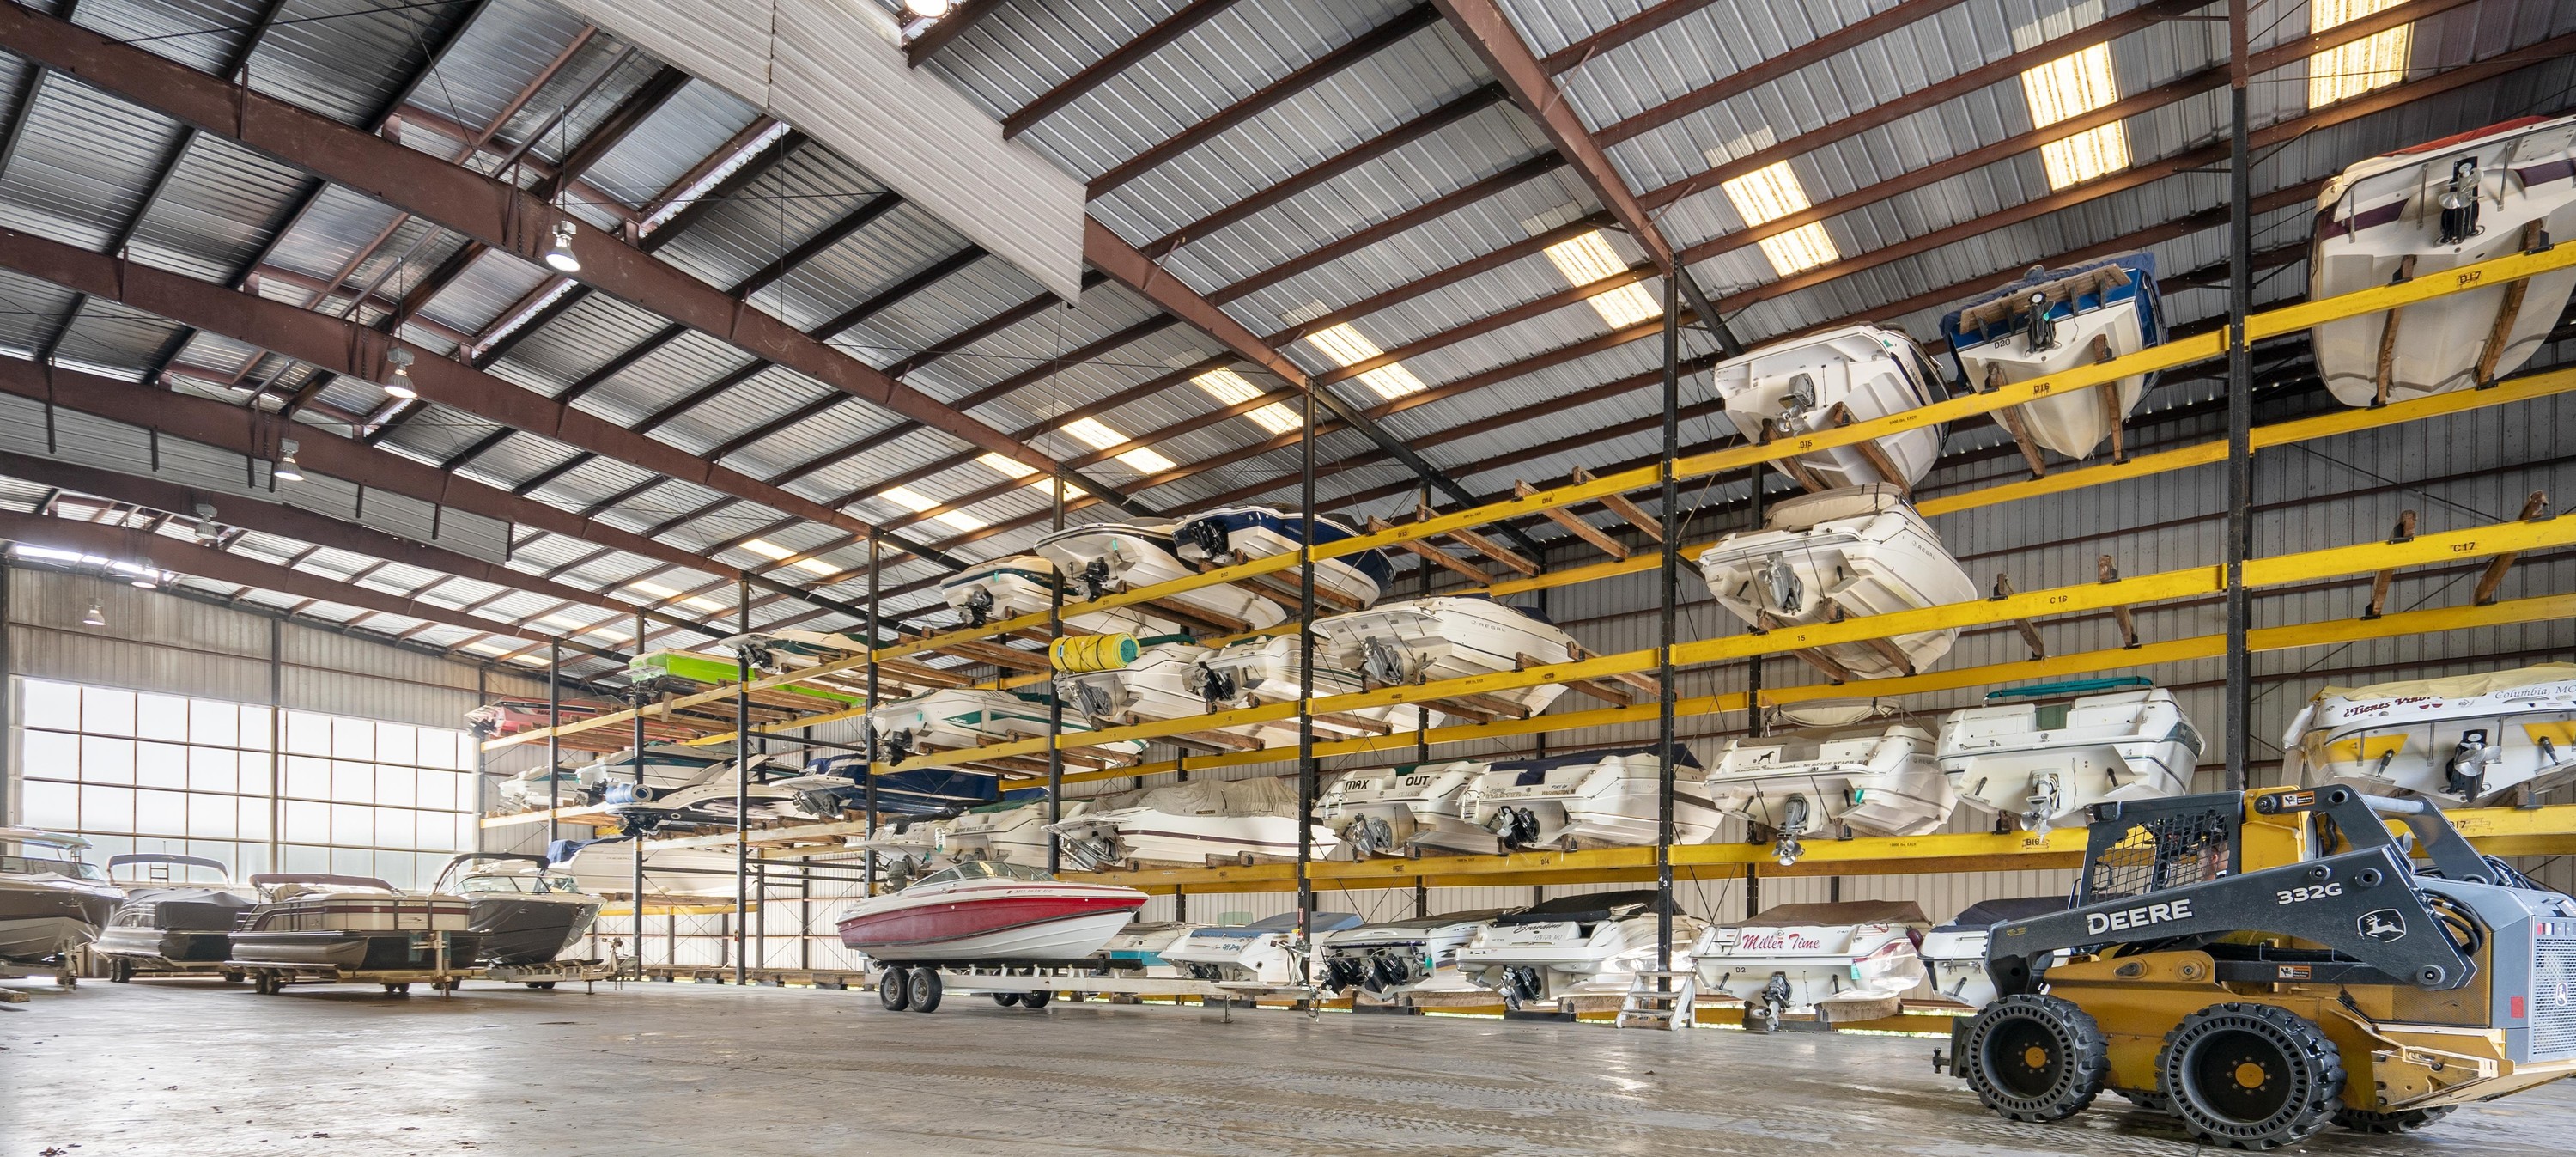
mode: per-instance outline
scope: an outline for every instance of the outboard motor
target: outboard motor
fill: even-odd
[[[1208,711],[1216,712],[1232,701],[1240,692],[1238,681],[1232,673],[1216,670],[1200,662],[1185,675],[1185,686],[1200,695]]]
[[[879,762],[896,762],[908,757],[912,753],[914,738],[911,728],[902,728],[882,737],[882,752],[872,757]],[[871,747],[878,746],[872,737]]]
[[[1394,843],[1391,825],[1383,817],[1363,816],[1354,820],[1344,831],[1343,837],[1358,858],[1366,858],[1390,851]]]
[[[1388,989],[1427,978],[1429,970],[1420,958],[1409,956],[1398,956],[1390,952],[1377,954],[1369,958],[1369,976],[1364,988],[1373,993],[1381,993]]]
[[[1782,1013],[1792,1002],[1792,993],[1785,974],[1775,972],[1758,995],[1758,1004],[1748,1000],[1744,1015],[1744,1029],[1749,1032],[1767,1033],[1775,1030],[1779,1025]]]
[[[989,589],[979,587],[970,592],[962,609],[969,627],[979,628],[985,626],[996,601]]]
[[[650,803],[658,793],[649,784],[621,782],[607,784],[604,794],[604,802],[610,806]]]
[[[1803,794],[1791,795],[1784,804],[1782,818],[1776,828],[1774,855],[1777,862],[1784,867],[1792,865],[1803,853],[1803,846],[1798,836],[1806,832],[1810,814],[1810,805]]]
[[[1105,595],[1110,578],[1107,559],[1092,559],[1077,577],[1086,592],[1086,599],[1099,599]]]
[[[1507,1009],[1518,1010],[1525,1002],[1538,999],[1542,991],[1538,970],[1532,966],[1516,966],[1504,968],[1501,990]]]
[[[1363,960],[1345,956],[1337,956],[1324,961],[1322,974],[1319,978],[1319,986],[1329,991],[1341,991],[1366,982],[1364,974],[1368,966]]]
[[[2034,289],[2027,298],[2028,309],[2026,329],[2030,351],[2036,353],[2055,349],[2058,343],[2055,333],[2056,326],[2050,315],[2050,302],[2047,292]]]
[[[1803,585],[1794,571],[1781,557],[1773,556],[1768,567],[1759,572],[1764,593],[1774,608],[1792,616],[1801,612],[1804,594]]]
[[[2472,800],[2485,792],[2486,768],[2502,761],[2502,751],[2487,743],[2487,732],[2483,729],[2472,729],[2464,732],[2462,738],[2444,766],[2445,789],[2465,800]]]
[[[2464,158],[2455,162],[2449,179],[2437,200],[2441,208],[2439,244],[2447,246],[2462,243],[2482,231],[2478,224],[2481,208],[2479,194],[2479,170],[2476,158]]]
[[[771,648],[759,642],[746,642],[734,648],[740,661],[750,670],[766,673],[776,673],[775,656]]]
[[[1230,548],[1230,536],[1227,527],[1215,518],[1202,518],[1185,522],[1179,529],[1176,536],[1179,541],[1197,547],[1202,557],[1210,563],[1226,565],[1238,562]]]
[[[1789,414],[1801,414],[1814,409],[1818,402],[1817,386],[1812,376],[1803,372],[1792,376],[1782,402],[1782,409]]]
[[[1365,674],[1377,683],[1389,686],[1403,685],[1412,682],[1408,653],[1402,644],[1395,640],[1372,637],[1362,642],[1362,663]]]
[[[1541,827],[1533,809],[1506,806],[1499,809],[1487,827],[1506,848],[1518,849],[1528,845],[1537,839]]]
[[[1117,705],[1112,699],[1111,691],[1091,681],[1075,681],[1072,686],[1074,706],[1087,717],[1095,719],[1107,719],[1115,713]]]
[[[1116,849],[1110,837],[1094,835],[1077,838],[1059,837],[1060,860],[1075,865],[1078,870],[1091,871],[1103,870],[1116,861]]]

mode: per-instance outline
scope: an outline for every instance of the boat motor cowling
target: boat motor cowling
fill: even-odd
[[[2444,765],[2446,789],[2463,800],[2474,800],[2484,793],[2487,769],[2503,761],[2504,754],[2500,747],[2488,743],[2488,733],[2483,729],[2466,730],[2455,749]]]
[[[1533,809],[1506,806],[1498,809],[1488,826],[1498,841],[1509,849],[1525,847],[1537,839],[1541,826]]]
[[[1179,528],[1178,537],[1182,543],[1195,547],[1203,558],[1209,562],[1224,564],[1237,561],[1230,547],[1229,529],[1218,518],[1200,518],[1185,523]]]
[[[621,782],[607,784],[604,793],[604,803],[611,806],[650,803],[656,796],[656,790],[648,784]]]
[[[990,614],[996,604],[992,593],[988,588],[977,587],[969,593],[961,610],[967,621],[967,626],[980,628],[986,625]]]
[[[1085,590],[1087,599],[1099,599],[1107,593],[1110,580],[1109,566],[1106,558],[1098,558],[1090,561],[1077,577]]]
[[[1362,663],[1364,672],[1369,678],[1382,685],[1395,686],[1411,683],[1413,674],[1409,653],[1400,641],[1372,636],[1362,642]]]
[[[2449,180],[2437,199],[2441,207],[2439,244],[2446,246],[2460,244],[2480,233],[2479,220],[2481,208],[2479,192],[2480,181],[2479,162],[2474,158],[2462,158],[2454,163]]]
[[[1220,671],[1201,663],[1194,665],[1184,678],[1186,688],[1200,695],[1209,712],[1215,712],[1234,699],[1240,691],[1238,680],[1230,672]]]

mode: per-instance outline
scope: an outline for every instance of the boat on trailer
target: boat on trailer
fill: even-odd
[[[1628,992],[1634,973],[1677,970],[1688,963],[1688,947],[1707,926],[1705,921],[1682,913],[1673,914],[1673,959],[1657,961],[1657,893],[1651,889],[1560,896],[1499,917],[1482,927],[1457,954],[1458,968],[1480,986],[1500,992],[1508,1010],[1583,995],[1618,995]]]
[[[125,897],[98,865],[85,862],[80,855],[91,845],[82,837],[22,827],[0,827],[0,965],[39,966],[67,977],[76,952],[94,941]]]
[[[247,914],[231,940],[231,965],[270,969],[360,972],[463,970],[471,966],[479,952],[481,938],[471,931],[471,902],[460,896],[398,889],[380,879],[329,874],[277,873],[252,875],[249,882],[260,891],[261,902]]]
[[[1273,987],[1302,983],[1301,962],[1307,954],[1299,949],[1300,917],[1293,910],[1238,926],[1203,926],[1195,928],[1160,952],[1162,959],[1188,977],[1208,981],[1254,984]],[[1357,927],[1362,921],[1355,913],[1313,912],[1311,928],[1319,944],[1330,934]]]
[[[1975,600],[1981,592],[1924,519],[1894,487],[1881,484],[1832,490],[1782,501],[1768,512],[1763,530],[1730,532],[1702,554],[1698,565],[1715,600],[1738,619],[1758,629],[1811,625]],[[1922,671],[1946,656],[1959,633],[1954,627],[1871,640],[1827,644],[1798,653],[1838,680],[1897,677]]]
[[[2519,252],[2532,252],[2576,235],[2576,116],[2524,117],[2359,161],[2328,182],[2320,194],[2309,261],[2309,300],[2314,301],[2442,273]],[[2318,371],[2334,396],[2350,406],[2373,406],[2490,383],[2527,363],[2552,331],[2576,288],[2576,269],[2558,269],[2523,280],[2488,285],[2381,311],[2317,324],[2309,333]]]
[[[544,856],[524,853],[468,852],[457,854],[443,867],[433,887],[434,892],[462,896],[469,902],[469,931],[480,937],[476,960],[485,964],[518,965],[552,962],[588,934],[605,900],[599,895],[582,890],[572,874],[556,869]]]
[[[1935,991],[1946,998],[1979,1010],[1993,1001],[1997,994],[1987,963],[1991,929],[1999,923],[2014,922],[2068,909],[2069,898],[2061,895],[1990,899],[1971,904],[1947,922],[1927,931],[1918,948]]]
[[[1204,710],[1210,713],[1300,699],[1301,637],[1292,633],[1238,640],[1218,649],[1198,662],[1199,671],[1189,674],[1187,686],[1200,696]],[[1409,704],[1366,708],[1318,716],[1313,720],[1318,737],[1327,739],[1414,730],[1425,716],[1421,708]],[[1319,637],[1312,680],[1312,696],[1317,699],[1360,693],[1366,686],[1357,670],[1338,667]],[[1288,746],[1300,741],[1295,719],[1257,725],[1253,733],[1265,747]]]
[[[2085,809],[2098,803],[2157,798],[2188,793],[2205,742],[2170,692],[2139,676],[2030,685],[1987,693],[1988,705],[1951,712],[1943,718],[1934,755],[1964,804],[2035,831],[2084,823]]]
[[[1982,391],[2056,374],[2137,353],[2165,342],[2166,330],[2153,253],[2130,251],[2059,269],[2039,268],[1944,317],[1940,326],[1965,385]],[[2089,458],[2144,400],[2156,374],[2125,375],[2113,385],[2059,393],[1994,412],[1995,420],[2020,441],[2074,459]]]
[[[239,979],[239,972],[225,973],[224,965],[231,958],[231,934],[243,915],[256,905],[245,886],[232,882],[228,865],[217,859],[166,853],[131,853],[110,856],[106,872],[113,881],[119,869],[142,865],[153,875],[123,885],[127,893],[91,947],[93,952],[107,961],[110,980],[123,983],[140,974],[224,973],[229,981]],[[188,879],[187,869],[203,869],[212,879]]]
[[[1152,978],[1177,978],[1185,974],[1181,967],[1165,960],[1161,954],[1204,925],[1174,921],[1137,922],[1122,927],[1089,960],[1099,974]]]
[[[1446,595],[1402,601],[1319,619],[1313,625],[1318,665],[1362,673],[1377,686],[1402,686],[1569,662],[1581,651],[1570,635],[1538,615],[1479,595]],[[1526,716],[1545,710],[1566,688],[1554,683],[1484,692],[1478,700]]]
[[[1745,1028],[1760,1032],[1777,1027],[1785,1013],[1812,1013],[1827,1022],[1894,1015],[1904,994],[1922,984],[1928,974],[1916,949],[1931,923],[1912,901],[1848,901],[1774,906],[1746,920],[1710,928],[1689,949],[1705,992],[1733,997],[1745,1003]]]
[[[1086,600],[1160,584],[1198,573],[1177,556],[1172,524],[1098,523],[1059,530],[1038,539],[1035,551],[1055,564],[1070,600],[1077,595]],[[1158,601],[1164,606],[1144,608],[1148,613],[1198,619],[1189,625],[1231,631],[1266,628],[1286,621],[1288,610],[1241,583],[1220,583],[1174,594]]]
[[[1461,798],[1478,776],[1492,766],[1482,760],[1454,760],[1348,772],[1332,780],[1318,795],[1315,818],[1336,833],[1347,854],[1354,858],[1402,854],[1432,832],[1443,833],[1474,846],[1480,837],[1489,844],[1493,835],[1467,821],[1461,811]]]
[[[1415,836],[1415,845],[1481,853],[1543,848],[1570,850],[1655,845],[1659,826],[1661,759],[1653,749],[1591,751],[1541,759],[1494,761],[1473,777],[1458,802],[1462,826],[1436,828]],[[1708,796],[1702,768],[1687,747],[1676,745],[1673,844],[1698,844],[1713,839],[1721,817]]]
[[[965,625],[972,627],[1049,612],[1059,579],[1054,561],[1040,554],[1007,556],[963,569],[939,582],[942,599],[959,613]],[[1085,612],[1080,609],[1085,597],[1079,587],[1067,590],[1062,621],[1073,630],[1099,634],[1123,633],[1145,638],[1181,633],[1180,624],[1130,606]]]
[[[1842,327],[1766,345],[1716,365],[1711,384],[1728,418],[1749,442],[1764,443],[1782,437],[1814,433],[1924,407],[1945,399],[1948,392],[1937,367],[1901,332],[1866,324]],[[1887,482],[1908,490],[1929,471],[1938,456],[1944,432],[1935,424],[1851,445],[1822,449],[1779,461],[1775,466],[1811,491]]]
[[[2443,807],[2485,806],[2555,788],[2576,779],[2576,664],[2554,663],[2503,671],[2321,690],[2295,717],[2283,737],[2284,775],[2309,786],[2339,782],[2373,794],[2421,797]]]
[[[1198,514],[1180,523],[1174,533],[1177,555],[1186,562],[1207,566],[1232,566],[1260,558],[1298,554],[1309,542],[1318,547],[1357,536],[1353,528],[1337,520],[1260,506],[1233,506]],[[1392,582],[1392,565],[1382,552],[1373,549],[1314,562],[1318,605],[1355,610],[1373,605]],[[1273,575],[1275,589],[1294,594],[1300,589],[1294,569]]]
[[[1705,780],[1711,804],[1722,812],[1741,816],[1774,840],[1774,856],[1786,867],[1804,853],[1802,837],[1913,836],[1937,831],[1958,805],[1954,786],[1934,758],[1934,735],[1910,719],[1882,715],[1871,707],[1837,725],[1821,725],[1731,739],[1721,749]]]
[[[1047,696],[986,688],[944,688],[880,705],[868,712],[864,742],[877,750],[867,753],[880,762],[896,762],[913,756],[1047,736],[1051,729]],[[1146,745],[1139,741],[1122,741],[1091,748],[1126,758],[1141,756]],[[1062,722],[1066,734],[1093,730],[1070,710]]]
[[[1143,892],[1120,886],[1060,881],[1041,868],[971,859],[934,872],[895,892],[856,900],[836,922],[843,945],[885,964],[964,961],[982,963],[1079,961],[1099,950],[1148,900]]]
[[[1485,991],[1459,971],[1458,953],[1495,919],[1520,909],[1489,909],[1367,924],[1342,930],[1319,938],[1318,986],[1329,992],[1362,992],[1382,1002],[1396,1002],[1411,994],[1441,992],[1472,993]]]
[[[1297,853],[1300,824],[1306,824],[1314,858],[1330,857],[1339,844],[1333,831],[1297,817],[1296,787],[1286,777],[1260,777],[1230,781],[1201,779],[1095,799],[1080,815],[1046,827],[1060,838],[1060,862],[1079,870],[1102,871],[1146,865],[1200,867],[1221,863],[1247,864],[1293,860]]]

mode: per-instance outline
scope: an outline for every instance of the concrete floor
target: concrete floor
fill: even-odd
[[[1785,1155],[1847,1150],[1893,1154],[2197,1154],[2174,1126],[2110,1098],[2064,1125],[2016,1125],[1983,1113],[1955,1082],[1929,1071],[1930,1040],[1891,1037],[1622,1032],[1589,1026],[1239,1011],[1230,1025],[1199,1009],[1061,1004],[1037,1014],[958,996],[936,1015],[883,1012],[872,994],[652,984],[545,992],[475,986],[454,997],[386,997],[373,988],[300,988],[272,998],[195,981],[85,984],[72,994],[17,981],[33,1002],[0,1006],[0,1157],[107,1157],[118,1154],[591,1154],[638,1157],[690,1154],[1326,1154],[1521,1155],[1585,1153]],[[2329,1131],[2309,1153],[2415,1155],[2539,1151],[2576,1130],[2576,1082],[2461,1112],[2425,1134],[2386,1139]]]

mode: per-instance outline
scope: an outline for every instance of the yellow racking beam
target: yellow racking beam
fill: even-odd
[[[2223,331],[2163,344],[2127,356],[1826,431],[1714,451],[1483,505],[1310,548],[1314,559],[1335,558],[1660,485],[1668,468],[1676,478],[1700,477],[1989,413],[2044,397],[2221,356],[2228,348]],[[2255,314],[2247,319],[2247,341],[2290,333],[2332,320],[2378,312],[2490,284],[2526,278],[2576,264],[2576,247],[2562,245],[2537,253],[2515,254],[2430,276]],[[764,690],[946,646],[1046,626],[1048,615],[1030,615],[925,637],[828,664],[753,681],[748,690]],[[1275,555],[1089,601],[1086,608],[1104,610],[1138,604],[1192,590],[1295,568],[1298,555]],[[487,751],[631,721],[635,708],[485,741]],[[730,699],[736,692],[729,686],[678,698],[657,706],[665,710]]]

